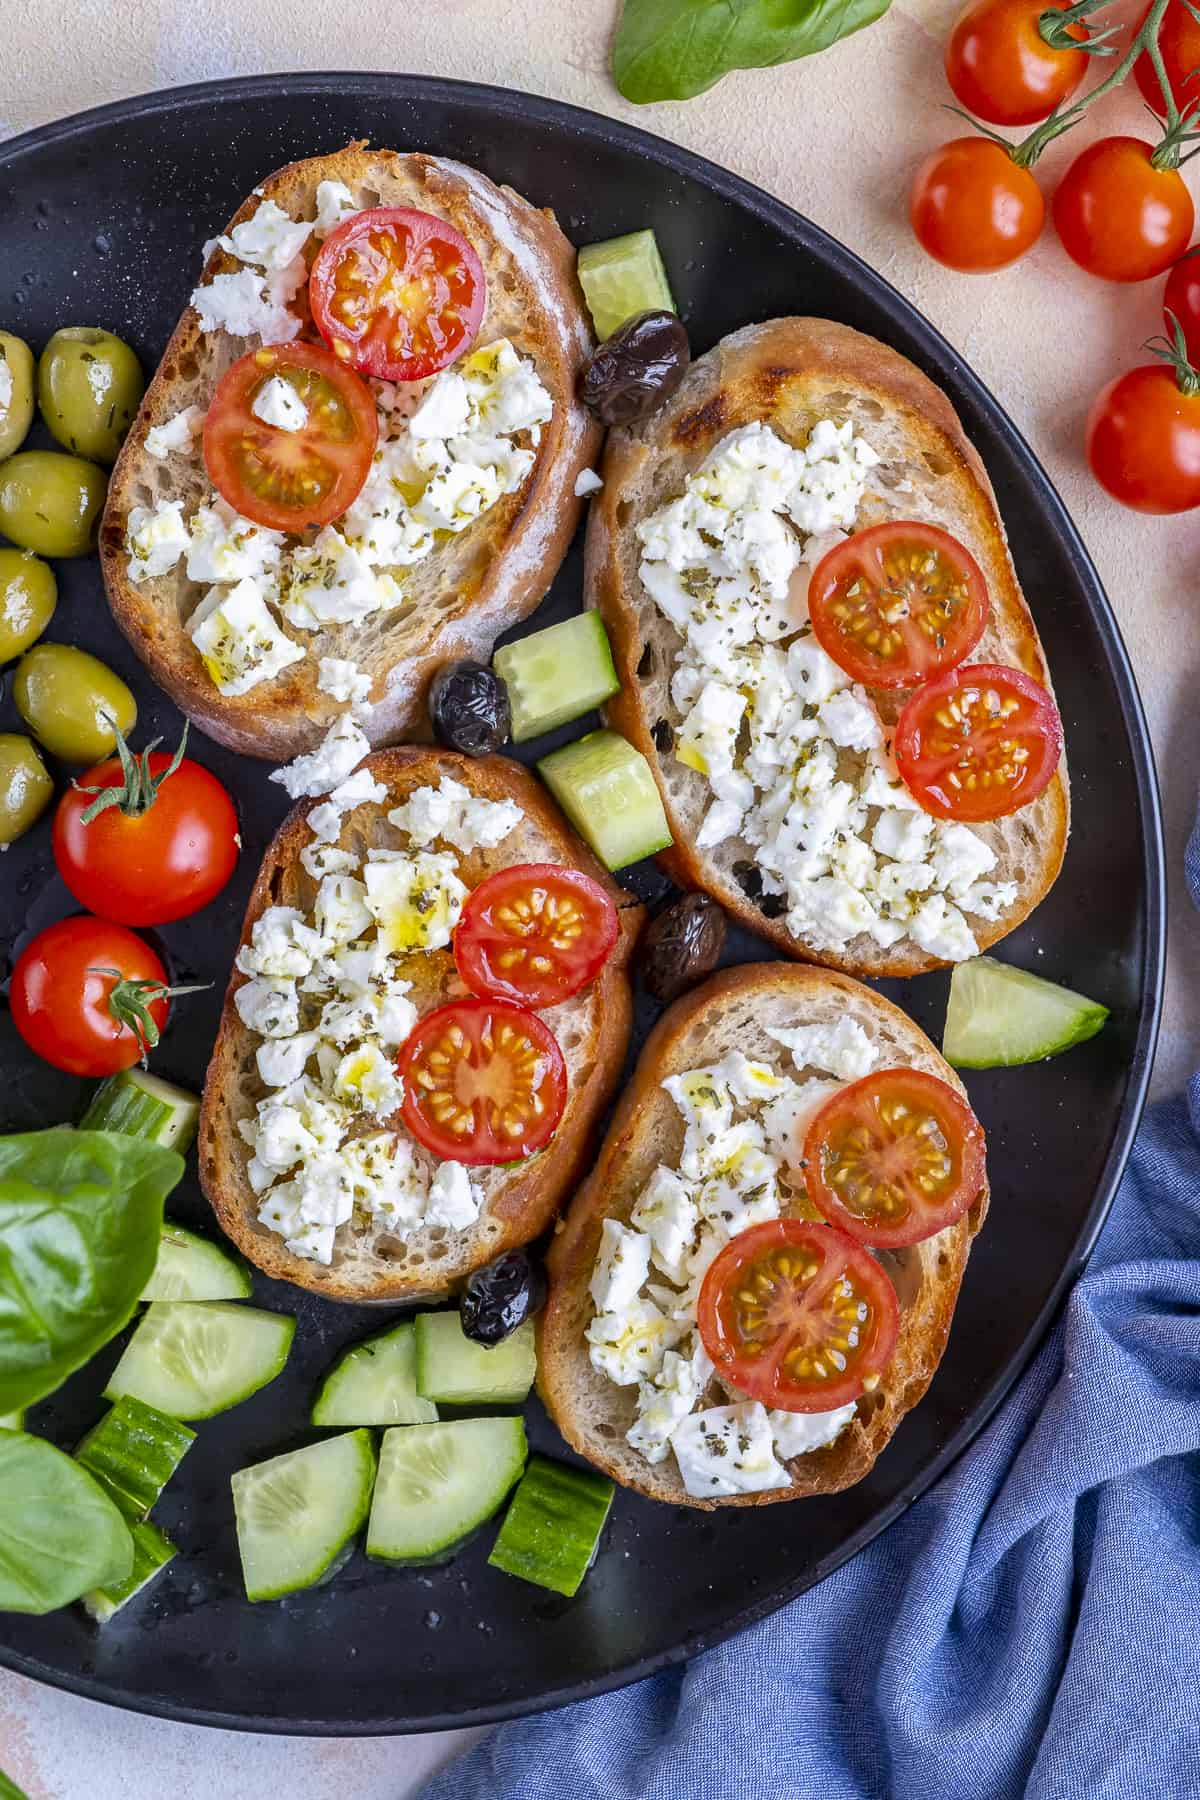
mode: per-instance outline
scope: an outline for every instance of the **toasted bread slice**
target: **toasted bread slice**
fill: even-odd
[[[396,204],[432,212],[452,222],[476,248],[487,278],[487,304],[476,342],[480,347],[504,336],[533,363],[553,402],[553,417],[543,429],[535,463],[524,484],[410,570],[390,570],[406,588],[401,606],[303,636],[306,658],[238,698],[220,694],[184,628],[206,587],[187,579],[182,561],[169,574],[135,585],[127,578],[126,523],[132,508],[182,498],[185,519],[213,493],[198,444],[159,461],[145,452],[146,433],[189,406],[207,407],[220,377],[260,340],[201,330],[196,311],[184,310],[113,472],[100,538],[101,565],[114,617],[155,678],[204,731],[235,750],[280,762],[316,745],[340,708],[316,686],[321,656],[352,659],[373,681],[363,727],[373,746],[394,739],[419,720],[428,679],[437,665],[453,657],[489,655],[496,635],[529,614],[544,596],[570,541],[581,511],[574,484],[597,450],[599,431],[575,397],[576,375],[593,341],[574,271],[575,254],[550,214],[461,164],[427,155],[373,149],[358,141],[337,153],[292,164],[269,177],[239,209],[228,229],[252,217],[262,200],[274,200],[293,220],[313,219],[319,182],[343,182],[359,207]],[[203,282],[245,266],[218,246],[205,264]],[[292,304],[307,317],[306,287]]]
[[[446,751],[401,747],[372,754],[362,766],[389,789],[386,802],[356,807],[343,821],[339,845],[363,856],[370,847],[402,848],[407,840],[388,822],[386,814],[418,788],[448,775],[483,799],[516,801],[525,818],[498,848],[460,855],[459,876],[471,890],[499,868],[535,860],[581,869],[603,885],[619,908],[620,936],[608,961],[590,987],[541,1015],[556,1036],[568,1068],[568,1098],[561,1122],[547,1148],[523,1166],[476,1169],[486,1196],[477,1224],[462,1232],[433,1227],[402,1240],[382,1228],[360,1231],[353,1223],[339,1228],[330,1267],[294,1255],[281,1237],[257,1222],[257,1198],[246,1175],[250,1153],[237,1128],[266,1093],[254,1060],[259,1038],[242,1024],[232,998],[245,977],[233,970],[205,1087],[199,1134],[201,1183],[224,1231],[263,1271],[340,1300],[399,1302],[446,1292],[478,1266],[543,1232],[564,1196],[589,1169],[593,1132],[619,1076],[631,1026],[631,1001],[627,967],[644,911],[570,832],[539,783],[518,764],[499,757],[471,760]],[[290,814],[269,846],[247,907],[241,942],[248,942],[254,922],[268,906],[296,906],[310,916],[318,885],[299,862],[299,851],[313,839],[305,820],[315,802],[304,802]],[[408,958],[402,972],[413,984],[410,997],[421,1014],[466,993],[449,948]]]
[[[851,420],[882,459],[871,475],[857,522],[861,528],[893,518],[914,518],[941,525],[969,548],[986,576],[991,602],[991,620],[970,660],[1016,665],[1050,688],[1049,674],[1035,626],[1016,578],[994,494],[983,465],[944,393],[906,359],[869,336],[828,320],[787,318],[738,330],[694,363],[674,397],[642,425],[610,433],[603,468],[604,486],[592,502],[587,536],[586,601],[604,616],[622,686],[605,708],[609,722],[636,743],[655,771],[675,842],[659,859],[680,886],[705,888],[740,920],[789,954],[862,976],[910,976],[940,965],[909,937],[885,950],[863,933],[838,953],[814,950],[749,901],[733,872],[735,863],[753,862],[753,847],[736,837],[706,852],[695,848],[696,835],[711,795],[706,777],[656,747],[683,717],[672,703],[669,684],[681,638],[642,586],[636,526],[681,492],[686,479],[732,429],[761,419],[792,443],[803,443],[818,419]],[[1069,822],[1066,760],[1041,796],[1012,817],[971,827],[998,853],[991,879],[1017,883],[1015,902],[992,921],[966,914],[981,951],[1015,928],[1048,892],[1063,862]],[[894,723],[906,695],[871,690],[885,727]]]
[[[910,1018],[877,993],[842,975],[776,962],[724,970],[671,1007],[653,1030],[613,1119],[593,1172],[567,1211],[549,1254],[552,1290],[539,1324],[539,1391],[561,1432],[573,1448],[619,1482],[651,1498],[706,1509],[764,1504],[841,1490],[864,1477],[907,1412],[921,1399],[943,1354],[972,1239],[987,1213],[986,1187],[961,1220],[908,1250],[879,1253],[897,1289],[903,1315],[897,1347],[879,1388],[858,1401],[856,1416],[832,1444],[789,1461],[792,1486],[709,1501],[687,1494],[673,1457],[652,1465],[625,1441],[634,1417],[637,1388],[618,1386],[592,1367],[584,1334],[595,1311],[588,1289],[606,1216],[628,1223],[633,1205],[659,1162],[676,1168],[685,1130],[677,1108],[660,1084],[671,1075],[709,1065],[733,1048],[776,1067],[784,1054],[765,1029],[855,1020],[881,1048],[888,1063],[925,1070],[964,1093],[960,1080]],[[703,1405],[727,1404],[730,1394],[714,1379]]]

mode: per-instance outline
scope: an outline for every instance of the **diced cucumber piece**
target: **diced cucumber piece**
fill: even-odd
[[[5,1429],[17,1431],[23,1430],[25,1413],[23,1408],[4,1414],[0,1414],[0,1429]]]
[[[608,730],[597,730],[539,760],[538,769],[570,822],[609,869],[614,871],[670,845],[672,840],[659,791],[647,759],[619,734]]]
[[[157,1143],[185,1154],[196,1134],[200,1104],[195,1096],[148,1072],[135,1068],[122,1071],[104,1080],[96,1090],[79,1124],[81,1129],[111,1130]]]
[[[537,1456],[531,1460],[511,1503],[488,1560],[490,1564],[531,1583],[573,1597],[593,1560],[614,1493],[613,1482],[597,1474]]]
[[[199,1301],[244,1299],[252,1292],[249,1269],[240,1261],[206,1239],[174,1224],[164,1222],[156,1266],[141,1296],[142,1301]]]
[[[197,1435],[183,1424],[126,1393],[82,1440],[74,1456],[100,1483],[129,1520],[145,1519]]]
[[[429,1563],[447,1560],[461,1542],[496,1512],[524,1467],[527,1448],[523,1421],[518,1417],[490,1417],[397,1428],[385,1432],[365,1548],[370,1558],[401,1563]]]
[[[247,1597],[252,1601],[273,1599],[316,1584],[332,1569],[368,1516],[377,1466],[371,1433],[358,1429],[241,1470],[232,1475],[232,1486],[239,1548]]]
[[[151,1523],[143,1521],[134,1523],[129,1527],[133,1545],[133,1563],[131,1573],[125,1580],[90,1592],[82,1597],[82,1606],[97,1623],[106,1623],[156,1577],[177,1554],[176,1546]]]
[[[493,668],[505,682],[510,700],[513,740],[519,743],[566,724],[602,703],[620,688],[605,628],[597,611],[587,611],[498,649],[493,656]]]
[[[451,1404],[520,1403],[528,1396],[536,1374],[536,1356],[533,1321],[528,1319],[498,1345],[489,1348],[465,1337],[457,1311],[419,1314],[414,1321],[416,1353],[416,1392],[429,1400]]]
[[[580,248],[577,261],[578,275],[598,338],[605,339],[631,316],[647,310],[677,311],[663,261],[653,229],[645,229]]]
[[[954,967],[943,1038],[943,1052],[949,1062],[958,1067],[978,1069],[1022,1065],[1056,1055],[1098,1034],[1110,1014],[1108,1008],[1072,990],[992,958],[983,955]]]
[[[113,1401],[128,1393],[174,1418],[199,1419],[210,1417],[244,1400],[279,1374],[286,1363],[295,1329],[295,1318],[224,1302],[153,1302],[131,1338],[104,1392]]]
[[[432,1422],[438,1418],[436,1405],[417,1394],[415,1330],[412,1321],[407,1321],[344,1352],[323,1380],[312,1410],[312,1423],[318,1427],[389,1426]]]

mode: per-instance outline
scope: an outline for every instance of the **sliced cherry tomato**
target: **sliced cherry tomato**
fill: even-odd
[[[933,258],[961,272],[985,272],[1005,266],[1022,256],[1036,240],[1044,223],[1045,205],[1041,190],[1029,169],[1016,163],[1006,149],[984,136],[954,139],[930,154],[918,169],[910,195],[910,219],[917,241]]]
[[[1168,337],[1173,336],[1175,321],[1182,330],[1188,359],[1194,365],[1200,364],[1200,253],[1200,245],[1194,245],[1169,270],[1165,284],[1163,298],[1164,324]]]
[[[371,466],[379,430],[373,394],[355,374],[320,344],[297,342],[267,346],[244,355],[221,377],[206,416],[203,437],[204,461],[213,484],[238,514],[268,528],[295,533],[330,523],[344,513],[361,490]],[[267,423],[253,411],[269,382],[285,382],[305,408],[306,420],[297,430]]]
[[[478,998],[450,1003],[423,1017],[399,1052],[398,1066],[404,1085],[403,1120],[414,1137],[437,1157],[470,1165],[490,1165],[523,1159],[544,1146],[555,1131],[566,1102],[567,1074],[561,1050],[551,1031],[536,1014],[505,1000]]]
[[[760,1224],[738,1233],[715,1258],[702,1283],[696,1310],[700,1336],[718,1374],[735,1388],[769,1407],[798,1412],[833,1411],[876,1387],[894,1349],[899,1326],[899,1305],[893,1284],[877,1260],[852,1237],[826,1224],[789,1219]]]
[[[1158,43],[1169,85],[1180,113],[1185,112],[1200,99],[1200,25],[1186,0],[1170,0],[1159,27]],[[1165,109],[1162,91],[1148,54],[1144,50],[1133,65],[1135,79],[1145,101],[1155,113],[1165,116]],[[1138,25],[1139,30],[1150,10],[1147,6]]]
[[[1156,168],[1152,162],[1153,146],[1135,137],[1116,136],[1101,139],[1088,146],[1067,169],[1055,192],[1052,205],[1055,227],[1067,253],[1086,271],[1101,278],[1121,282],[1137,282],[1162,273],[1187,249],[1194,223],[1194,206],[1188,189],[1177,167]]]
[[[1093,402],[1086,429],[1086,456],[1096,478],[1111,496],[1134,510],[1157,514],[1177,513],[1200,506],[1200,390],[1182,386],[1173,368],[1162,363],[1138,366],[1110,382]]]
[[[816,1112],[804,1138],[803,1168],[808,1197],[825,1218],[866,1245],[895,1249],[928,1238],[960,1218],[979,1196],[985,1181],[985,1144],[983,1131],[971,1110],[947,1083],[923,1071],[892,1067],[845,1086]]]
[[[945,69],[949,84],[960,104],[970,114],[993,124],[1012,126],[1034,123],[1043,119],[1078,87],[1087,69],[1088,52],[1070,47],[1070,42],[1085,42],[1089,33],[1081,23],[1056,25],[1052,14],[1067,11],[1071,0],[971,0],[952,30],[945,51]],[[1042,21],[1050,21],[1050,37]]]
[[[327,238],[312,267],[309,283],[311,311],[318,330],[337,355],[364,374],[394,381],[417,381],[444,368],[473,342],[482,318],[486,295],[485,276],[477,253],[459,231],[438,216],[410,208],[380,207],[354,215]]]
[[[1058,710],[1046,689],[1022,671],[1005,665],[964,665],[919,688],[903,707],[895,732],[894,752],[902,779],[924,810],[940,817],[963,821],[981,821],[1007,816],[1036,799],[1053,777],[1062,754],[1063,732]]]
[[[616,907],[600,884],[582,872],[547,863],[513,865],[489,877],[470,895],[454,935],[454,956],[462,982],[476,994],[501,996],[536,1010],[554,1005],[581,990],[599,972],[615,945],[620,927]]]
[[[39,933],[19,956],[11,980],[10,1003],[15,1026],[32,1050],[52,1066],[76,1075],[99,1077],[130,1067],[156,1042],[167,1020],[171,993],[163,964],[146,942],[122,926],[84,915],[60,921]]]
[[[963,661],[979,640],[988,618],[988,596],[983,574],[967,549],[946,531],[920,522],[894,521],[857,532],[826,554],[813,573],[807,595],[813,632],[825,652],[856,681],[882,688],[909,688]]]

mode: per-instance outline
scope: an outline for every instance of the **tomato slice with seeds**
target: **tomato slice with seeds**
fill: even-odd
[[[483,315],[487,285],[478,255],[460,231],[438,216],[412,208],[382,207],[358,213],[328,236],[313,265],[308,285],[313,322],[336,355],[364,374],[393,381],[418,381],[446,367],[473,342]]]
[[[852,1237],[825,1224],[789,1219],[760,1224],[737,1234],[716,1257],[702,1283],[696,1311],[702,1342],[718,1373],[735,1388],[769,1407],[796,1412],[830,1412],[876,1387],[893,1352],[899,1327],[899,1305],[893,1284],[876,1259]]]
[[[805,1137],[803,1168],[808,1197],[826,1219],[865,1244],[880,1248],[897,1248],[926,1239],[962,1217],[985,1186],[985,1141],[982,1127],[965,1101],[945,1082],[923,1071],[893,1067],[843,1087],[815,1113]]]
[[[298,341],[255,349],[235,362],[218,383],[204,423],[203,457],[214,487],[240,516],[272,529],[296,533],[332,522],[346,511],[364,485],[376,448],[378,420],[374,399],[366,384],[321,345]],[[294,430],[267,423],[252,410],[269,383],[277,379],[288,385],[304,410],[305,422]]]
[[[546,1145],[558,1125],[566,1102],[567,1074],[562,1052],[551,1031],[536,1014],[502,999],[474,998],[444,1005],[422,1018],[399,1052],[398,1067],[405,1088],[401,1116],[414,1138],[439,1158],[474,1165],[490,1165],[522,1159]]]
[[[912,687],[962,662],[977,644],[987,622],[989,606],[985,579],[974,558],[952,534],[922,522],[893,521],[857,532],[827,553],[813,571],[807,596],[814,635],[828,655],[855,680],[876,688]]]
[[[513,865],[490,876],[470,895],[454,935],[454,957],[462,980],[475,994],[505,997],[536,1010],[551,1006],[577,993],[598,974],[617,941],[619,924],[616,907],[601,885],[582,872],[547,863]]]
[[[1051,695],[1037,681],[1014,667],[981,664],[960,667],[918,689],[901,711],[894,738],[894,753],[902,779],[922,808],[936,816],[961,821],[983,821],[1010,815],[1034,800],[1050,782],[1059,764],[1063,746],[1063,725]]]

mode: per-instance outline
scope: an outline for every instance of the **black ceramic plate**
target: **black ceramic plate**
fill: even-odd
[[[909,1504],[979,1430],[1026,1360],[1095,1239],[1121,1171],[1144,1097],[1157,1023],[1164,939],[1162,845],[1152,759],[1130,669],[1099,581],[1052,487],[1009,420],[947,344],[885,283],[807,221],[734,176],[632,128],[540,99],[421,77],[328,75],[273,77],[193,88],[112,106],[0,146],[0,323],[40,345],[58,325],[97,322],[131,340],[151,369],[194,282],[200,247],[265,173],[294,158],[335,149],[352,137],[455,155],[556,211],[570,237],[583,242],[653,225],[697,352],[746,321],[791,312],[827,315],[881,336],[946,387],[989,469],[1059,690],[1071,761],[1074,823],[1064,871],[1050,898],[1003,948],[1006,958],[1104,999],[1113,1016],[1102,1036],[1050,1065],[970,1077],[971,1097],[989,1132],[993,1200],[987,1228],[972,1254],[948,1353],[928,1394],[866,1480],[845,1494],[780,1509],[708,1515],[656,1506],[619,1490],[596,1566],[572,1603],[488,1569],[489,1531],[444,1568],[397,1573],[355,1559],[328,1587],[252,1608],[241,1593],[229,1491],[230,1471],[300,1440],[314,1383],[341,1346],[380,1324],[378,1313],[329,1303],[260,1277],[257,1303],[299,1313],[295,1352],[284,1375],[248,1402],[208,1424],[155,1514],[182,1552],[158,1585],[100,1632],[75,1607],[45,1618],[0,1617],[0,1662],[94,1698],[190,1721],[294,1733],[386,1733],[486,1721],[584,1696],[634,1679],[724,1637],[831,1572]],[[176,979],[216,983],[207,994],[181,1002],[155,1067],[195,1089],[202,1081],[242,911],[261,852],[285,809],[264,768],[195,737],[192,748],[239,796],[245,849],[237,879],[210,909],[161,933]],[[141,733],[175,737],[181,722],[110,623],[94,560],[59,566],[62,600],[50,636],[84,644],[118,668],[138,694]],[[0,941],[11,958],[31,932],[73,909],[54,875],[45,820],[0,862]],[[27,1129],[74,1117],[82,1091],[26,1054],[6,1013],[0,1021],[0,1129]],[[116,1344],[34,1413],[33,1426],[69,1448],[96,1417]],[[938,1038],[948,979],[936,974],[888,990]],[[578,609],[581,565],[577,542],[536,623]],[[193,1180],[171,1202],[177,1217],[204,1226],[207,1210]],[[563,1448],[539,1406],[527,1409],[533,1444],[554,1454]],[[626,877],[647,898],[667,888],[648,867]],[[760,941],[738,935],[730,960],[770,955]],[[0,729],[17,725],[6,691]],[[653,1015],[642,996],[638,1037]]]

